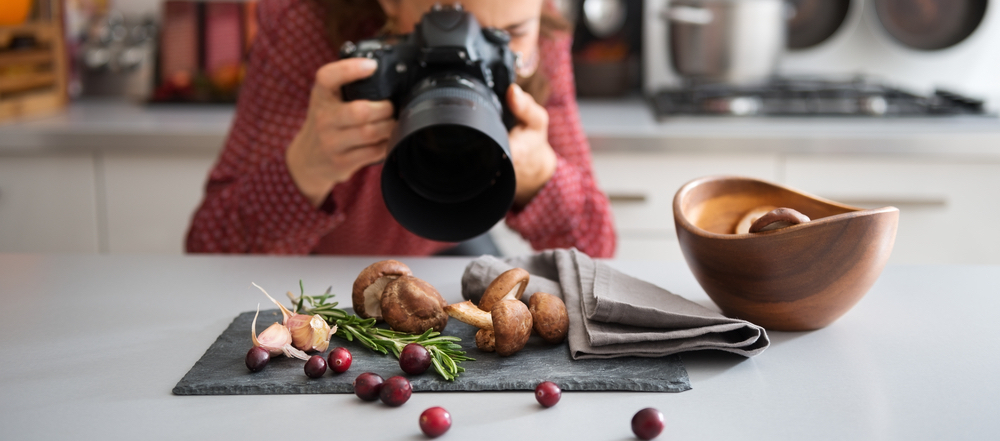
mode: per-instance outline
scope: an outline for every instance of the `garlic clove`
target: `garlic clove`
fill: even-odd
[[[309,316],[300,314],[296,314],[289,321],[289,328],[292,338],[292,345],[297,348],[304,351],[315,351],[324,352],[328,347],[332,334],[330,326],[318,315]]]
[[[290,345],[292,341],[291,335],[288,329],[279,323],[274,323],[266,329],[258,336],[256,333],[256,322],[259,315],[259,303],[252,325],[252,342],[255,347],[261,347],[267,350],[271,356],[275,356],[284,353],[283,348]]]

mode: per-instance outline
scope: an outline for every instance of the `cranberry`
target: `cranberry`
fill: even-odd
[[[550,381],[544,381],[535,387],[535,397],[540,404],[546,408],[551,407],[558,403],[561,397],[561,390],[558,385]]]
[[[399,358],[399,363],[402,370],[408,374],[415,375],[419,375],[426,371],[431,364],[431,358],[430,354],[425,347],[417,343],[410,343],[405,346],[401,352]]]
[[[638,438],[645,440],[650,440],[656,437],[662,432],[665,423],[663,414],[659,411],[653,408],[645,408],[636,413],[631,422],[631,426],[633,431]]]
[[[269,361],[270,357],[269,352],[265,349],[261,347],[253,347],[248,352],[245,358],[245,364],[251,372],[257,372],[263,369]]]
[[[419,421],[420,427],[424,434],[432,438],[438,437],[448,431],[452,423],[451,415],[448,411],[441,407],[434,407],[426,409],[420,416]]]
[[[327,364],[325,359],[319,355],[313,355],[306,363],[304,367],[304,371],[307,376],[311,378],[321,378],[327,369]]]
[[[383,383],[383,378],[375,373],[366,372],[359,375],[353,382],[353,387],[356,395],[364,401],[373,401],[379,398],[380,393]]]
[[[406,402],[410,397],[412,392],[411,386],[408,380],[401,376],[394,376],[386,380],[381,388],[379,395],[381,401],[390,406],[400,406]]]
[[[352,355],[348,349],[341,347],[337,347],[330,352],[328,356],[328,364],[330,369],[335,373],[339,374],[347,371],[350,367],[352,363]]]

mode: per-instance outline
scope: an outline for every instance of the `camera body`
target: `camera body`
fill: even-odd
[[[403,227],[424,238],[446,242],[459,242],[484,234],[504,217],[513,204],[516,180],[510,153],[508,132],[517,122],[507,103],[506,94],[515,77],[516,55],[508,48],[509,36],[504,30],[481,27],[475,17],[458,6],[444,7],[438,5],[423,16],[413,32],[397,40],[373,39],[343,44],[341,58],[364,57],[378,60],[378,67],[373,76],[342,86],[343,100],[391,100],[398,123],[389,139],[389,151],[383,166],[380,184],[386,208]]]
[[[371,39],[345,43],[340,49],[340,58],[361,57],[375,59],[379,65],[371,77],[342,86],[342,96],[345,101],[364,100],[389,100],[393,103],[396,117],[412,98],[434,85],[435,79],[450,76],[457,76],[478,81],[491,90],[496,105],[501,109],[504,125],[509,130],[517,123],[507,106],[506,95],[509,86],[514,83],[516,56],[508,47],[510,37],[506,31],[494,28],[482,28],[473,15],[462,10],[460,4],[452,7],[438,5],[425,15],[412,33],[400,37],[401,41],[393,41],[393,38]]]

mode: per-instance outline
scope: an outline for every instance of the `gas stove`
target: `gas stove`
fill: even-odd
[[[844,80],[837,80],[806,78],[778,78],[764,84],[749,86],[737,86],[725,84],[698,84],[683,88],[662,90],[651,97],[653,109],[658,118],[687,115],[785,116],[858,116],[862,117],[903,116],[985,115],[984,101],[943,90],[937,90],[931,95],[923,96],[864,77],[857,77]]]

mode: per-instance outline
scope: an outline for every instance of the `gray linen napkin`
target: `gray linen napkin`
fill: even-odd
[[[543,291],[562,297],[567,306],[570,322],[568,341],[572,357],[576,359],[630,356],[656,357],[693,350],[716,349],[750,357],[758,354],[767,348],[769,341],[764,329],[747,321],[729,318],[654,285],[619,272],[603,262],[594,260],[575,249],[555,249],[532,255],[501,259],[491,256],[483,256],[472,261],[467,267],[462,279],[463,297],[477,302],[490,282],[501,273],[513,267],[525,268],[531,275],[523,300],[527,301],[533,293]]]

